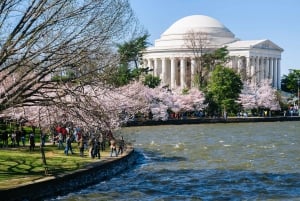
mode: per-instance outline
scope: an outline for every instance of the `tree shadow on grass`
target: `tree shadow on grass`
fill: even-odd
[[[70,160],[68,165],[65,164],[67,160],[63,156],[46,158],[48,163],[44,166],[39,148],[32,152],[29,152],[29,150],[24,148],[20,148],[19,150],[15,149],[7,150],[10,151],[5,153],[7,154],[2,154],[0,162],[0,180],[8,180],[21,178],[28,177],[33,177],[34,179],[37,177],[44,177],[46,172],[45,171],[46,167],[49,171],[50,175],[56,175],[74,170],[79,168],[80,164],[75,158]],[[24,152],[20,154],[20,150]],[[1,149],[0,152],[1,155]]]

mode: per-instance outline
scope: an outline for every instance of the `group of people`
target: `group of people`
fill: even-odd
[[[0,147],[5,148],[12,147],[10,148],[22,147],[20,146],[25,147],[26,143],[26,133],[24,129],[19,130],[19,129],[11,133],[9,133],[6,131],[0,131]],[[30,151],[34,151],[35,145],[35,137],[33,133],[34,132],[31,132],[28,138],[29,148]]]
[[[54,139],[53,144],[57,143],[58,149],[63,149],[66,156],[70,154],[68,153],[74,154],[74,149],[73,151],[72,143],[78,143],[79,155],[83,157],[85,151],[88,151],[88,155],[92,158],[96,158],[100,159],[101,157],[100,152],[105,150],[107,144],[109,146],[111,151],[110,156],[115,156],[122,155],[124,151],[125,146],[125,142],[122,135],[118,140],[115,138],[110,130],[103,132],[101,132],[98,130],[92,132],[84,133],[82,129],[76,128],[66,128],[61,126],[57,126],[54,130],[55,132],[53,138]],[[67,146],[64,146],[64,142],[65,144]]]
[[[117,140],[112,136],[110,134],[105,136],[105,138],[101,133],[100,135],[92,137],[91,136],[88,140],[84,138],[88,138],[84,135],[81,139],[80,137],[78,144],[80,152],[80,156],[84,156],[84,150],[88,150],[89,156],[92,158],[96,158],[100,159],[101,158],[100,151],[104,151],[106,149],[106,145],[108,144],[110,148],[110,156],[113,157],[113,154],[116,157],[121,154],[122,155],[124,151],[125,147],[125,142],[122,135],[120,140]]]
[[[22,128],[21,132],[20,130],[17,130],[9,134],[7,131],[0,131],[1,145],[1,147],[5,147],[3,148],[10,147],[19,147],[21,142],[23,147],[24,145],[25,147],[25,140],[26,134],[24,130]]]
[[[65,155],[74,154],[74,150],[72,146],[73,143],[78,143],[79,155],[83,157],[86,150],[91,158],[101,158],[100,152],[105,150],[107,145],[110,150],[110,155],[111,157],[115,156],[116,157],[124,153],[125,146],[125,142],[122,135],[119,140],[114,137],[113,133],[109,130],[105,131],[96,130],[92,132],[85,132],[78,128],[69,128],[61,126],[58,126],[53,129],[52,141],[54,145],[57,144],[58,149],[64,150]],[[23,145],[23,148],[28,143],[30,152],[34,151],[36,146],[35,131],[34,129],[27,137],[24,128],[15,131],[10,134],[5,131],[0,131],[0,147],[18,147]],[[41,143],[41,147],[45,146],[46,140],[46,136],[43,131],[40,137]],[[28,141],[26,144],[26,137]]]
[[[110,157],[112,157],[114,153],[116,157],[121,154],[122,155],[124,151],[125,146],[125,142],[123,138],[123,136],[120,137],[122,138],[118,141],[114,138],[113,137],[110,141],[110,150],[111,148]],[[117,148],[118,146],[118,150],[117,152]]]

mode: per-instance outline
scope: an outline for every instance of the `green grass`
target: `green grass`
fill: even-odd
[[[39,147],[36,147],[34,152],[30,152],[28,146],[27,147],[11,148],[0,148],[0,190],[5,189],[29,182],[44,178],[45,176],[45,169],[42,161],[42,157],[41,152]],[[58,150],[57,146],[52,145],[48,145],[44,148],[45,152],[46,160],[50,175],[56,175],[73,171],[90,163],[95,161],[99,161],[99,159],[91,159],[88,155],[87,151],[85,151],[85,156],[80,158],[79,154],[79,150],[77,146],[77,142],[72,144],[75,154],[70,154],[66,156],[63,149]],[[100,152],[102,158],[109,157],[109,151],[108,149],[103,152]]]

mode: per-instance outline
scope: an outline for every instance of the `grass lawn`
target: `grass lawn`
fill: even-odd
[[[45,177],[45,169],[42,160],[42,155],[39,147],[37,146],[33,152],[30,152],[28,145],[26,147],[10,148],[0,148],[0,190],[6,189],[21,184],[44,178]],[[56,175],[62,173],[66,173],[77,169],[84,166],[88,163],[100,160],[98,159],[91,159],[88,154],[86,149],[84,158],[79,156],[79,150],[77,146],[77,142],[72,144],[74,155],[70,154],[66,156],[63,149],[58,150],[57,145],[47,145],[44,147],[47,165],[50,171],[50,175]],[[110,152],[108,147],[104,152],[100,152],[101,157],[104,158],[109,157]]]

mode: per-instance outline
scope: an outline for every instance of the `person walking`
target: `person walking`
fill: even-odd
[[[82,157],[84,156],[84,139],[82,138],[84,138],[82,135],[78,142],[79,144],[79,149],[81,158]]]
[[[124,150],[125,144],[125,142],[122,135],[121,138],[119,142],[118,156],[120,153],[122,155]]]
[[[26,135],[26,133],[24,129],[22,127],[21,132],[21,139],[23,147],[25,147]]]
[[[58,133],[58,149],[60,149],[64,148],[63,141],[63,137],[62,133]]]
[[[43,131],[41,134],[41,146],[44,147],[46,142],[46,135]]]
[[[113,137],[110,141],[110,145],[111,151],[110,156],[111,158],[114,152],[116,157],[118,156],[116,146],[116,141]]]
[[[66,139],[66,144],[65,153],[67,156],[70,150],[71,154],[74,154],[72,148],[72,140],[69,134]]]
[[[93,156],[92,154],[93,158],[98,157],[96,158],[100,159],[100,143],[97,139],[94,141],[93,148]]]
[[[35,145],[35,138],[33,133],[31,133],[29,137],[29,145],[30,143],[29,149],[30,151],[34,151]]]

